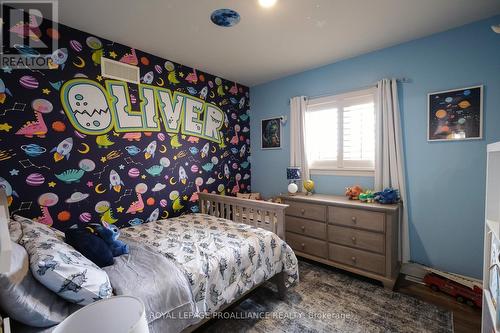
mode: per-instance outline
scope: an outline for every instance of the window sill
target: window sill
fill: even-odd
[[[373,177],[374,175],[374,170],[372,169],[357,169],[354,168],[350,169],[310,169],[310,174],[313,175],[324,175],[345,176],[358,176]]]

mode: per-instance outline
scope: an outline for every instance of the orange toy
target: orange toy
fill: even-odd
[[[360,185],[356,185],[351,187],[346,187],[345,195],[351,200],[357,200],[359,199],[359,195],[363,192],[363,190]]]

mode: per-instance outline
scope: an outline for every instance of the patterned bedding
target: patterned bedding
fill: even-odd
[[[211,313],[221,308],[225,303],[230,303],[247,291],[276,274],[283,271],[285,275],[285,283],[287,287],[298,282],[298,271],[297,260],[291,248],[275,234],[265,230],[204,214],[189,214],[180,217],[157,221],[122,229],[122,236],[124,241],[130,239],[147,244],[174,261],[186,276],[189,282],[194,300],[199,314]]]

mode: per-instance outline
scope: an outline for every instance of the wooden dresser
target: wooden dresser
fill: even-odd
[[[285,221],[286,241],[294,250],[296,255],[313,260],[381,281],[385,288],[392,289],[399,273],[398,251],[399,229],[399,205],[392,205],[370,204],[348,199],[342,196],[337,196],[316,194],[309,196],[300,194],[293,196],[281,196],[282,201],[290,206],[285,211]]]

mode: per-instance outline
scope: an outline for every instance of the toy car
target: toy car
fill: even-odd
[[[455,298],[458,302],[465,303],[470,306],[476,306],[480,308],[482,307],[482,289],[477,284],[470,280],[448,273],[438,273],[431,271],[425,275],[423,282],[435,291],[441,291]],[[461,284],[455,280],[460,279]],[[442,276],[441,274],[445,275],[449,277]],[[466,283],[462,282],[466,281]]]

